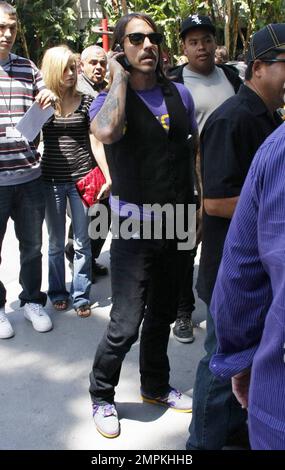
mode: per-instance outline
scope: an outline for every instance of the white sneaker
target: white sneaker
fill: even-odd
[[[49,316],[45,311],[42,305],[41,304],[33,303],[26,303],[24,306],[24,315],[27,320],[31,321],[34,329],[39,332],[45,332],[50,331],[53,327],[51,320]]]
[[[2,339],[6,339],[10,338],[14,336],[14,331],[12,326],[5,313],[5,308],[3,307],[4,308],[0,308],[0,338]]]

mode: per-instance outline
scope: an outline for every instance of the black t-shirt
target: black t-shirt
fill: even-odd
[[[201,137],[201,167],[203,186],[203,198],[211,199],[229,198],[239,196],[251,163],[257,150],[269,134],[273,132],[282,121],[277,115],[272,117],[261,98],[247,86],[242,85],[238,93],[227,100],[213,112],[206,122]],[[230,224],[230,219],[212,216],[208,216],[204,211],[203,218],[203,239],[197,285],[198,296],[209,305],[221,260],[225,238]]]

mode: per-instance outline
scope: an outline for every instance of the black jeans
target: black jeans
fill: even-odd
[[[16,236],[19,242],[20,256],[20,270],[19,281],[23,289],[19,297],[21,301],[21,307],[27,302],[39,303],[44,305],[46,301],[46,294],[41,292],[42,272],[42,256],[41,252],[42,242],[42,227],[45,211],[45,200],[41,178],[26,183],[12,186],[0,186],[0,254],[9,216],[13,218]]]
[[[5,306],[6,300],[6,290],[2,282],[0,280],[0,308],[3,308]]]
[[[190,435],[186,445],[187,450],[199,449],[197,450],[220,450],[226,443],[228,438],[235,433],[245,425],[247,417],[247,412],[241,408],[232,392],[231,381],[228,380],[223,382],[213,375],[209,368],[210,359],[216,351],[217,345],[213,320],[208,308],[207,321],[207,335],[205,341],[205,345],[206,355],[201,359],[197,370],[193,395],[193,407],[191,423],[189,429]]]
[[[192,313],[195,309],[195,298],[193,290],[194,263],[197,251],[197,247],[196,247],[188,252],[187,253],[189,263],[186,271],[184,280],[181,286],[181,290],[180,292],[178,306],[177,315],[177,319],[187,317],[191,319]]]
[[[126,354],[138,337],[140,325],[144,319],[140,344],[140,370],[142,390],[146,393],[158,396],[166,393],[169,389],[169,363],[167,354],[170,326],[176,317],[179,286],[184,276],[186,257],[184,251],[177,251],[177,244],[175,240],[149,240],[133,239],[127,240],[113,239],[111,247],[111,274],[113,305],[111,311],[109,324],[97,350],[90,378],[90,393],[93,402],[101,404],[110,403],[114,401],[115,388],[118,383],[122,363]]]

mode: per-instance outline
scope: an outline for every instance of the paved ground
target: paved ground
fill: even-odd
[[[0,279],[5,283],[8,293],[7,310],[16,332],[15,338],[0,341],[0,396],[1,402],[0,425],[0,449],[82,449],[103,450],[107,449],[164,450],[184,449],[191,415],[171,411],[154,405],[142,404],[139,393],[138,355],[139,343],[136,343],[124,361],[120,383],[117,389],[116,399],[121,422],[121,434],[118,438],[111,440],[103,438],[96,430],[91,418],[90,401],[88,393],[88,376],[92,363],[95,350],[107,323],[110,306],[110,294],[109,277],[99,280],[92,288],[91,298],[93,305],[92,316],[86,319],[78,318],[72,309],[63,313],[55,312],[49,302],[47,306],[55,327],[51,332],[42,334],[34,331],[29,323],[24,318],[17,299],[21,288],[18,283],[19,261],[18,246],[13,230],[13,226],[10,222],[2,250],[3,260],[0,270]],[[186,393],[193,387],[194,376],[198,361],[202,355],[205,321],[195,330],[196,341],[191,345],[178,343],[171,335],[169,345],[169,354],[171,365],[171,383]],[[45,230],[43,250],[43,289],[47,290],[47,238]],[[203,303],[197,302],[197,308],[193,320],[203,321],[205,317],[205,309]],[[101,255],[100,260],[103,264],[109,265],[109,254],[107,244]],[[67,279],[70,283],[70,274],[67,267]]]

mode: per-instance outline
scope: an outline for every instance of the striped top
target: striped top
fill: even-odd
[[[28,143],[22,136],[18,137],[9,137],[9,130],[7,135],[6,129],[14,127],[32,104],[36,95],[44,86],[41,74],[34,64],[29,60],[14,54],[9,54],[9,58],[5,61],[0,62],[0,186],[5,186],[23,183],[30,181],[40,176],[40,170],[39,161],[40,155],[37,151],[33,143]]]
[[[213,373],[223,378],[228,378],[247,368],[252,367],[249,400],[249,413],[267,425],[282,433],[285,448],[285,402],[284,398],[285,382],[285,183],[285,124],[282,124],[275,132],[268,137],[255,156],[246,180],[226,238],[223,255],[210,307],[216,326],[218,345],[217,353],[213,356],[210,367]],[[267,433],[267,444],[269,449],[277,449],[273,434]]]
[[[86,95],[82,95],[82,99],[80,104],[76,111],[71,115],[67,117],[63,117],[53,116],[43,127],[44,150],[41,164],[42,170],[42,176],[45,181],[53,181],[58,183],[62,183],[76,181],[87,174],[92,167],[93,159],[90,143],[89,132],[90,123],[89,116],[89,108],[93,100],[92,96]]]

